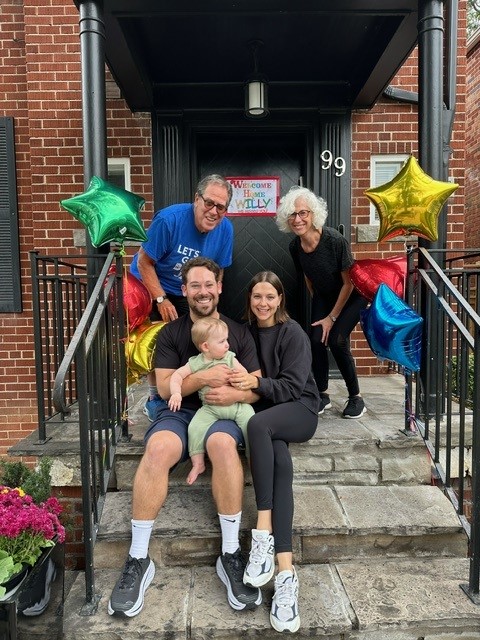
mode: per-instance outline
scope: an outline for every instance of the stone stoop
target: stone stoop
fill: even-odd
[[[468,581],[467,540],[452,506],[440,490],[431,484],[431,465],[421,438],[403,434],[404,381],[400,375],[361,379],[361,387],[369,411],[359,421],[340,418],[345,394],[342,381],[332,381],[330,391],[333,407],[320,417],[317,432],[311,442],[291,447],[295,470],[294,554],[300,581],[301,628],[296,637],[340,640],[480,640],[480,611],[458,586]],[[264,603],[254,612],[235,612],[228,606],[225,589],[216,575],[214,565],[221,545],[218,519],[212,498],[208,470],[191,488],[185,483],[189,462],[173,471],[166,503],[155,523],[149,551],[156,565],[156,575],[146,595],[144,610],[134,620],[107,615],[107,601],[129,549],[132,479],[143,449],[142,438],[147,422],[142,412],[146,389],[139,384],[131,400],[129,414],[132,442],[118,446],[115,478],[108,493],[97,538],[94,561],[99,608],[95,616],[79,615],[85,595],[84,574],[79,574],[65,603],[64,640],[125,640],[145,638],[172,640],[229,640],[239,638],[279,638],[270,626],[268,615],[273,584],[264,587]],[[243,549],[247,550],[256,512],[251,478],[245,462],[245,491],[241,533]]]

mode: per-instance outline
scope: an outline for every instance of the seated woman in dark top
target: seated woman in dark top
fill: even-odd
[[[256,413],[248,422],[252,475],[255,489],[258,512],[256,529],[252,530],[252,543],[249,560],[244,573],[244,583],[257,588],[265,584],[273,577],[275,567],[274,553],[276,553],[279,572],[275,579],[275,592],[272,602],[270,621],[276,631],[297,631],[300,625],[298,606],[298,578],[293,564],[292,547],[293,500],[293,468],[288,442],[305,442],[314,435],[318,422],[319,394],[311,372],[311,349],[308,337],[298,323],[291,319],[286,311],[283,285],[275,273],[266,271],[255,275],[248,286],[247,320],[256,344],[262,372],[262,377],[244,373],[233,374],[231,384],[240,388],[253,390],[261,398],[254,406]]]

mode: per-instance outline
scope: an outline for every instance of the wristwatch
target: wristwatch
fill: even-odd
[[[337,317],[330,314],[329,313],[329,317],[333,323],[335,323],[337,319]]]
[[[157,297],[155,300],[157,304],[161,304],[163,301],[167,299],[167,295],[164,295]]]

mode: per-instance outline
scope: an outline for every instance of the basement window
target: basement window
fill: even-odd
[[[108,181],[118,187],[130,191],[131,189],[131,177],[130,158],[109,158],[107,161],[108,177]]]

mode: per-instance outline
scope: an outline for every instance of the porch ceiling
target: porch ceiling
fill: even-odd
[[[249,0],[104,0],[107,62],[132,111],[155,110],[164,111],[199,110],[244,111],[244,83],[253,71],[253,59],[248,44],[252,39],[264,41],[258,56],[260,71],[267,77],[269,86],[269,106],[272,111],[291,110],[368,108],[372,106],[415,45],[417,36],[417,0]]]

